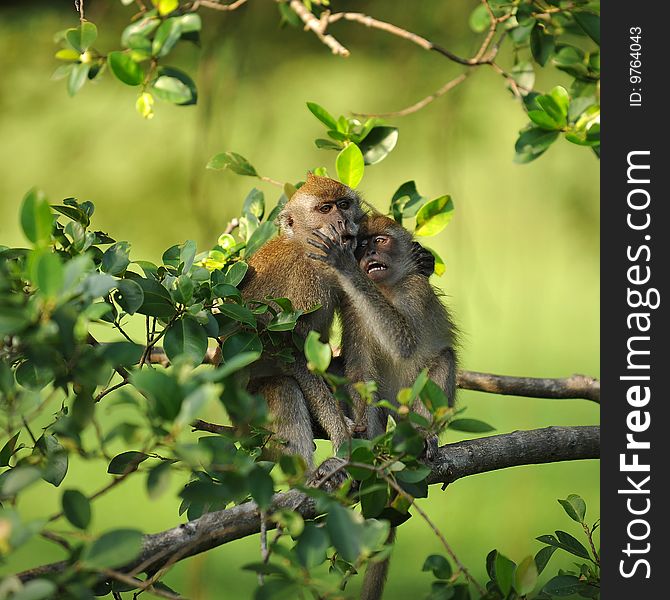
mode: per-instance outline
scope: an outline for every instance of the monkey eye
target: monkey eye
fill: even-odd
[[[318,209],[321,213],[326,214],[330,212],[332,208],[332,205],[330,204],[324,204],[320,206],[319,205]]]
[[[350,207],[351,203],[349,200],[341,200],[336,204],[338,204],[338,208],[342,210],[346,210]]]
[[[388,238],[381,236],[379,236],[375,238],[375,243],[380,244],[385,244],[388,240]]]
[[[368,239],[364,238],[365,239],[360,240],[358,244],[358,245],[360,248],[365,247],[367,247],[368,243]]]

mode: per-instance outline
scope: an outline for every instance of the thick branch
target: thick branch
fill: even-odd
[[[594,459],[599,457],[600,428],[595,426],[553,427],[536,430],[522,431],[470,440],[441,446],[428,482],[448,484],[467,476],[514,466],[546,463],[570,460]],[[156,534],[146,535],[142,555],[118,571],[133,575],[143,571],[154,572],[162,566],[203,552],[231,541],[260,532],[260,514],[255,503],[249,502],[232,508],[206,514],[195,520]],[[271,512],[283,508],[295,510],[308,519],[318,516],[314,501],[298,491],[292,490],[288,492],[275,494]],[[39,567],[19,574],[20,578],[25,581],[44,575],[62,572],[69,564],[63,561]],[[275,525],[269,520],[268,529]]]
[[[459,370],[457,380],[459,388],[480,392],[527,397],[558,399],[586,399],[600,403],[600,383],[598,379],[583,375],[577,374],[564,378],[539,378],[507,376],[464,370]],[[163,349],[159,347],[152,347],[150,355],[150,362],[168,367],[170,363]],[[221,359],[219,347],[208,349],[203,363],[219,365]]]
[[[505,376],[462,370],[458,374],[458,385],[461,389],[465,389],[490,393],[528,397],[559,399],[574,399],[583,398],[598,403],[600,402],[600,383],[598,379],[578,374],[565,378],[538,378]]]

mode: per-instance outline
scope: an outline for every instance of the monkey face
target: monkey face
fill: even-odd
[[[392,235],[384,234],[365,236],[360,239],[355,254],[359,262],[359,266],[368,277],[376,283],[388,283],[395,278],[395,274],[398,257],[396,257],[398,242]]]
[[[308,174],[306,183],[293,195],[279,216],[278,222],[283,234],[298,239],[307,239],[315,229],[330,237],[333,227],[342,232],[345,241],[349,239],[355,239],[359,229],[359,225],[364,215],[358,195],[348,187],[334,180],[324,177],[320,177]]]

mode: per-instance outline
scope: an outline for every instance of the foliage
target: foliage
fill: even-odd
[[[522,0],[514,2],[503,0],[484,0],[472,12],[468,24],[475,34],[487,33],[481,56],[455,61],[473,68],[493,64],[505,78],[529,119],[528,125],[522,129],[515,145],[515,162],[527,163],[541,156],[561,135],[571,143],[592,148],[598,157],[600,150],[600,0]],[[56,41],[62,46],[55,57],[64,62],[55,72],[54,77],[65,79],[68,93],[74,96],[87,81],[98,80],[108,69],[114,78],[126,85],[137,88],[136,111],[147,120],[153,118],[155,99],[182,106],[197,104],[197,87],[191,75],[165,63],[179,44],[198,43],[203,23],[200,13],[213,6],[209,3],[152,0],[153,7],[143,6],[121,33],[118,49],[103,53],[94,47],[97,37],[97,26],[82,18],[80,26],[56,33]],[[310,110],[327,127],[326,137],[316,140],[317,147],[338,150],[337,171],[341,180],[355,188],[360,181],[364,165],[379,163],[393,148],[397,140],[397,128],[378,124],[374,117],[363,122],[341,116],[336,119],[318,104],[308,103]],[[544,94],[535,89],[535,70],[551,66],[572,78],[569,87],[558,85]],[[298,28],[305,25],[287,1],[277,3],[281,23]],[[503,42],[512,46],[513,64],[508,73],[493,61]],[[331,3],[322,1],[303,3],[314,19],[330,15]],[[501,37],[491,49],[492,37],[499,32]]]
[[[456,418],[443,391],[422,372],[414,385],[398,394],[399,408],[382,399],[395,415],[386,433],[375,440],[355,440],[341,451],[352,479],[335,497],[304,485],[305,467],[297,457],[285,457],[275,466],[261,452],[271,434],[265,399],[246,390],[247,368],[262,355],[269,360],[291,362],[303,348],[311,370],[325,378],[338,398],[347,399],[346,380],[328,372],[332,352],[313,332],[303,341],[292,332],[305,311],[294,308],[289,298],[243,299],[238,287],[247,272],[246,259],[277,232],[273,220],[287,199],[283,193],[273,210],[266,210],[265,195],[254,187],[246,198],[236,227],[221,235],[213,249],[198,253],[195,243],[188,240],[164,250],[160,265],[133,257],[132,246],[92,227],[95,205],[72,198],[51,206],[41,190],[28,191],[21,206],[20,222],[30,248],[0,248],[0,381],[2,393],[1,425],[8,438],[1,451],[0,495],[3,502],[0,547],[5,557],[38,533],[50,532],[50,522],[64,517],[74,529],[88,534],[83,538],[73,533],[68,557],[72,567],[53,581],[63,597],[81,597],[82,590],[101,585],[100,592],[128,589],[99,575],[128,563],[142,551],[142,531],[120,528],[94,536],[89,530],[98,494],[88,495],[66,483],[71,453],[100,464],[118,485],[129,477],[144,476],[149,499],[163,495],[171,477],[182,479],[180,513],[193,520],[208,512],[251,500],[268,509],[274,489],[287,484],[316,498],[325,516],[313,523],[299,524],[300,515],[272,515],[273,519],[292,522],[269,548],[291,564],[264,563],[247,567],[273,576],[263,592],[302,588],[317,591],[338,590],[368,561],[385,555],[389,525],[406,521],[414,497],[426,497],[428,468],[419,462],[425,441],[412,423],[437,433],[451,422],[461,431],[486,431],[492,428],[477,421]],[[424,201],[410,181],[395,193],[389,210],[398,220],[417,215],[417,228],[433,234],[443,229],[454,206],[449,202]],[[64,481],[61,512],[46,520],[23,522],[15,506],[24,491],[42,480],[59,488]],[[214,402],[224,407],[231,425],[220,435],[205,435],[194,440],[188,426]],[[255,168],[239,154],[225,153],[211,159],[210,168],[228,169],[243,176],[259,176]],[[104,428],[98,412],[109,404],[123,406],[129,415],[111,428]],[[435,417],[432,425],[409,408],[419,396]],[[326,580],[314,577],[310,571],[328,559],[332,573]],[[358,149],[368,135],[356,137],[347,121],[352,140],[343,140],[343,150]],[[139,340],[129,333],[136,321],[144,321],[145,339]],[[124,451],[112,456],[108,448],[121,442]],[[360,482],[352,499],[345,494],[353,482]],[[42,579],[45,596],[54,593],[50,582]],[[351,502],[360,502],[360,513],[347,509]],[[359,382],[360,391],[371,389],[372,382]],[[287,537],[295,547],[295,552],[286,552]],[[288,191],[300,187],[299,183],[284,186]]]
[[[533,556],[527,556],[518,565],[497,550],[492,550],[486,558],[486,569],[490,579],[486,585],[486,594],[481,597],[486,600],[514,600],[530,597],[540,600],[553,600],[567,596],[600,599],[600,555],[594,546],[593,534],[599,526],[598,521],[589,527],[585,520],[586,504],[582,498],[572,493],[567,499],[558,500],[570,518],[581,525],[590,550],[568,532],[558,530],[554,535],[542,535],[536,539],[545,545]],[[471,597],[467,586],[454,582],[453,569],[447,558],[441,555],[431,555],[425,560],[423,571],[432,571],[436,580],[432,585],[429,600],[455,599],[464,600]],[[588,562],[576,563],[577,571],[566,571],[562,570],[543,585],[539,586],[539,576],[543,573],[555,551],[559,549]]]

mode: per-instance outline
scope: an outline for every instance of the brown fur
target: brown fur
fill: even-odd
[[[246,299],[261,299],[269,297],[285,297],[291,300],[295,308],[306,310],[320,304],[321,308],[301,318],[296,328],[298,334],[305,337],[310,330],[318,331],[323,342],[327,341],[334,314],[341,301],[342,295],[334,275],[307,256],[310,247],[307,241],[315,230],[329,234],[331,225],[340,227],[351,236],[356,236],[363,214],[358,196],[349,188],[334,180],[309,174],[306,182],[287,203],[277,219],[281,234],[263,246],[249,259],[249,270],[240,289]],[[336,449],[350,437],[350,429],[328,387],[323,380],[308,371],[304,357],[298,356],[286,377],[264,377],[252,379],[250,388],[264,394],[274,418],[277,437],[287,443],[280,451],[301,454],[311,468],[313,451],[312,418],[325,430]],[[325,205],[331,205],[330,212],[321,212]]]

